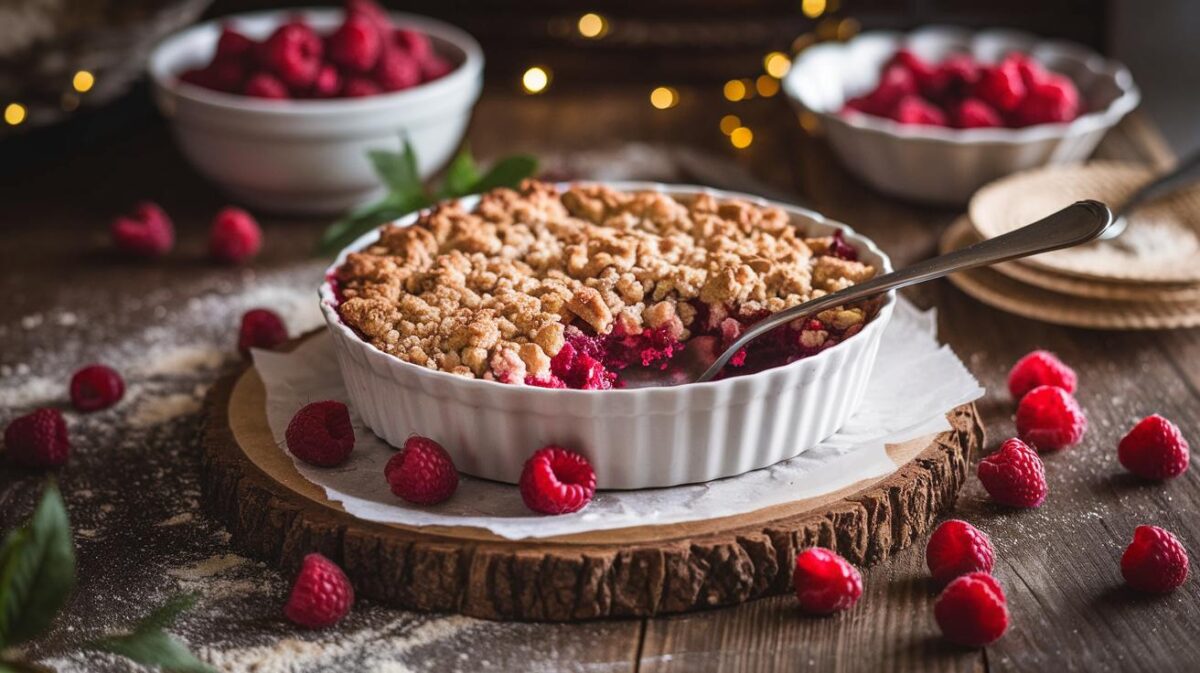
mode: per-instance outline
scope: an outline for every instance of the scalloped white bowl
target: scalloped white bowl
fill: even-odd
[[[1043,165],[1085,161],[1106,132],[1137,106],[1141,96],[1127,68],[1074,43],[1042,39],[1025,32],[1002,30],[971,31],[957,28],[934,26],[909,33],[866,32],[845,43],[823,43],[804,50],[796,58],[782,86],[795,108],[818,116],[835,153],[848,170],[881,192],[907,199],[949,205],[962,205],[982,185],[1014,172]],[[864,114],[839,115],[846,99],[868,92],[877,84],[882,65],[901,47],[907,47],[926,60],[937,61],[952,53],[967,52],[983,62],[996,62],[1013,50],[1028,53],[1045,66],[1074,80],[1089,111],[1069,123],[1040,125],[1016,129],[957,129],[899,124],[891,120]]]
[[[367,426],[391,445],[400,446],[411,433],[431,437],[447,448],[461,472],[515,484],[529,455],[546,444],[557,444],[585,454],[595,470],[599,489],[626,489],[663,487],[729,477],[792,458],[834,434],[861,403],[885,328],[896,304],[894,293],[887,292],[874,318],[858,334],[814,356],[754,374],[713,382],[672,387],[600,391],[554,390],[465,378],[407,363],[373,347],[340,320],[333,285],[326,280],[319,289],[320,302],[350,399]],[[825,235],[839,228],[864,259],[883,273],[891,271],[890,259],[868,239],[811,211],[746,195],[690,186],[670,186],[653,183],[608,183],[617,190],[657,190],[678,197],[704,193],[782,208],[812,235]],[[362,249],[378,239],[377,231],[366,234],[345,249],[326,273],[332,275],[350,252]],[[475,204],[474,197],[461,201],[468,208]],[[398,221],[410,225],[416,214]]]
[[[420,176],[427,177],[447,162],[461,141],[482,86],[483,53],[478,43],[467,33],[447,23],[416,15],[391,13],[392,22],[427,33],[438,53],[450,59],[456,68],[442,78],[401,91],[363,98],[271,101],[213,91],[177,80],[179,72],[210,61],[224,21],[258,40],[266,37],[282,22],[299,14],[322,33],[333,30],[342,20],[343,11],[308,9],[272,11],[233,15],[193,26],[162,41],[150,56],[149,69],[158,108],[169,121],[178,146],[195,169],[247,205],[279,212],[309,215],[339,213],[384,193],[366,152],[373,149],[398,151],[406,137],[416,152]]]

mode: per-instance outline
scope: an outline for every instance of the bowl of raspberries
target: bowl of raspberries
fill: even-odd
[[[460,144],[482,85],[483,54],[479,44],[464,31],[432,18],[383,11],[373,0],[348,0],[344,9],[285,10],[236,15],[193,26],[162,41],[151,55],[149,68],[158,107],[168,119],[181,150],[196,169],[245,204],[277,212],[310,215],[340,212],[382,195],[383,189],[366,153],[374,149],[397,151],[407,141],[414,149],[421,178],[441,168]]]
[[[1140,95],[1127,68],[1077,44],[1040,39],[1028,33],[1004,30],[972,31],[948,27],[929,27],[909,33],[867,32],[845,43],[821,43],[798,54],[783,86],[796,109],[817,115],[835,153],[850,171],[880,191],[911,200],[956,206],[964,204],[979,187],[1006,174],[1046,164],[1076,162],[1086,159],[1107,130],[1138,105]]]

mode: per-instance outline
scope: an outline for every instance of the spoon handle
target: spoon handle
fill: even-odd
[[[1194,180],[1196,171],[1200,166],[1200,150],[1182,160],[1168,172],[1161,175],[1140,187],[1118,208],[1119,216],[1126,214],[1141,204],[1175,190]]]
[[[901,288],[942,277],[952,272],[969,269],[1078,245],[1096,239],[1112,223],[1113,215],[1107,206],[1096,201],[1084,200],[1067,207],[1043,219],[1010,232],[866,281],[771,315],[752,326],[730,345],[697,380],[701,382],[711,380],[741,348],[764,333],[798,318],[869,297],[889,290]]]

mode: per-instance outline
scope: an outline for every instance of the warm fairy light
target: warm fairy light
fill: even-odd
[[[810,134],[819,131],[819,118],[812,112],[805,111],[800,113],[798,117],[801,127]]]
[[[780,88],[779,80],[769,75],[760,75],[755,82],[755,87],[758,94],[763,97],[771,97],[777,94]]]
[[[820,16],[826,11],[827,5],[826,0],[802,0],[801,7],[803,13],[810,18],[816,18]]]
[[[525,91],[530,94],[537,94],[542,92],[548,87],[551,75],[549,69],[541,66],[534,66],[529,68],[523,73],[521,81]]]
[[[599,38],[604,36],[608,31],[608,27],[607,20],[601,15],[594,13],[586,13],[580,17],[577,24],[577,28],[580,35],[587,38]]]
[[[791,66],[791,62],[787,55],[777,51],[765,55],[763,63],[765,72],[775,78],[783,78],[788,72]]]
[[[72,85],[75,90],[81,93],[85,93],[93,88],[95,80],[93,74],[85,70],[80,70],[75,73],[72,81]]]
[[[677,90],[673,87],[659,86],[652,90],[650,94],[650,101],[652,106],[658,109],[663,110],[674,107],[678,104],[679,98]]]
[[[740,80],[730,80],[725,83],[723,91],[724,96],[727,100],[736,102],[744,99],[747,94],[747,88],[744,82]]]
[[[724,135],[731,135],[733,131],[742,125],[741,119],[737,115],[727,114],[720,121],[720,129]]]
[[[4,110],[4,120],[10,125],[16,126],[22,123],[26,117],[26,110],[24,106],[18,103],[9,103]]]
[[[847,40],[856,35],[861,31],[861,23],[857,20],[853,18],[847,18],[840,21],[837,27],[836,35],[838,40],[843,41]]]
[[[748,128],[743,126],[735,129],[730,133],[730,141],[733,146],[738,149],[744,149],[751,145],[753,138],[753,132]]]
[[[816,35],[811,32],[807,32],[794,39],[791,46],[791,50],[795,55],[817,42]]]

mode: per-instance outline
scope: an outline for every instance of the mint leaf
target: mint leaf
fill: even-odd
[[[398,153],[381,150],[372,150],[368,152],[368,156],[374,166],[375,170],[385,184],[393,193],[408,196],[422,193],[423,187],[418,173],[416,155],[410,143],[405,139],[402,151]]]
[[[446,170],[442,188],[438,192],[438,199],[458,197],[472,193],[474,186],[481,179],[478,169],[468,147],[464,146],[451,162]]]
[[[500,187],[516,188],[521,181],[535,174],[539,165],[535,157],[524,155],[514,155],[500,160],[494,164],[488,172],[473,185],[469,193],[479,193]]]
[[[181,642],[161,630],[143,631],[127,635],[106,638],[90,643],[93,648],[126,657],[144,666],[157,666],[166,671],[173,671],[181,673],[216,673],[214,669],[200,660]]]
[[[9,533],[0,549],[0,649],[27,641],[46,630],[71,593],[75,583],[75,559],[72,538],[65,505],[56,486],[51,482],[44,490],[42,497],[31,518],[26,525]]]
[[[135,632],[141,632],[165,629],[170,626],[185,612],[193,607],[197,601],[197,594],[189,593],[173,596],[136,624]]]
[[[335,222],[325,231],[318,244],[318,254],[330,254],[335,253],[351,243],[360,236],[380,225],[400,218],[427,205],[428,201],[422,194],[405,197],[396,194],[392,194],[380,201]]]

